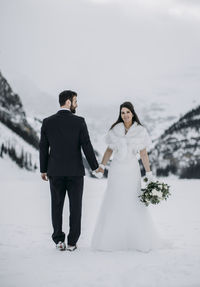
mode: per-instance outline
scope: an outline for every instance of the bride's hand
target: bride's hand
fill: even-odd
[[[91,173],[93,174],[93,175],[98,178],[102,178],[104,173],[105,166],[102,164],[100,164],[98,168],[99,169],[97,169]]]
[[[148,180],[148,182],[156,182],[157,179],[156,179],[152,173],[152,171],[148,171],[150,172],[146,172],[145,176]]]
[[[104,168],[103,170],[100,166],[96,171],[96,173],[100,173],[98,172],[104,173]]]
[[[99,172],[104,173],[105,168],[105,164],[104,166],[101,162],[101,164],[99,164],[99,168],[95,171],[98,173]]]
[[[98,169],[92,172],[92,174],[97,178],[101,179],[103,177],[103,173],[101,172],[97,172]]]

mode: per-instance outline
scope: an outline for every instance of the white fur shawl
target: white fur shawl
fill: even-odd
[[[136,154],[141,150],[145,148],[149,149],[152,143],[151,139],[145,127],[142,126],[135,122],[133,124],[129,129],[127,133],[125,135],[125,130],[124,123],[120,122],[122,123],[119,123],[112,129],[108,132],[105,139],[107,144],[108,144],[109,148],[116,152],[116,155],[119,160],[123,160],[127,155],[127,153]]]

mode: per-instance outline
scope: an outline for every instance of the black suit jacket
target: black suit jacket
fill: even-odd
[[[85,175],[85,170],[83,164],[81,151],[81,147],[92,170],[98,169],[98,163],[96,159],[92,145],[89,136],[86,124],[84,118],[75,115],[67,110],[59,110],[57,113],[51,116],[44,119],[42,124],[41,131],[41,135],[39,147],[40,155],[40,173],[46,173],[53,176],[81,176]]]

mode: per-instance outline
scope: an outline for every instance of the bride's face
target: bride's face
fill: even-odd
[[[133,115],[131,111],[127,108],[123,107],[121,110],[121,116],[122,120],[126,123],[128,123],[132,122]]]

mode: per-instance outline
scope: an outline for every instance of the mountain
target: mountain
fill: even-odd
[[[191,110],[177,120],[177,115],[174,117],[164,109],[164,106],[157,105],[150,108],[148,112],[138,105],[142,119],[147,123],[147,129],[151,132],[151,136],[153,140],[153,147],[149,154],[150,159],[154,173],[158,176],[167,176],[171,174],[177,175],[181,178],[200,178],[200,106]],[[37,170],[39,165],[38,147],[39,143],[40,131],[42,121],[40,117],[35,117],[30,114],[27,116],[21,100],[18,94],[14,93],[11,87],[0,72],[0,157],[5,157],[9,156],[19,166],[28,170]],[[88,127],[97,158],[100,161],[106,147],[104,139],[106,132],[116,117],[116,113],[117,109],[113,107],[113,110],[103,110],[95,109],[95,117],[88,118],[88,113],[85,112],[86,122],[88,123]],[[86,168],[86,174],[91,175],[90,169],[87,162],[83,156],[84,164]],[[176,118],[176,122],[170,125]],[[107,169],[104,175],[107,176]],[[166,128],[163,133],[163,127]],[[143,169],[141,164],[142,174]],[[98,117],[98,111],[100,114]]]
[[[199,106],[184,114],[178,121],[173,124],[167,129],[164,132],[159,138],[153,149],[150,154],[150,159],[152,163],[152,167],[157,176],[168,176],[170,173],[178,175],[181,178],[200,178],[200,106]]]
[[[35,148],[38,148],[39,140],[37,134],[33,128],[31,127],[26,118],[26,114],[23,108],[23,106],[19,96],[15,93],[12,90],[6,79],[3,77],[1,73],[0,74],[0,121],[12,130]]]
[[[29,170],[35,170],[38,166],[38,159],[37,153],[39,142],[39,138],[37,133],[32,126],[28,123],[26,115],[22,103],[18,94],[14,93],[12,89],[7,81],[0,72],[0,156],[4,157],[8,156],[17,163],[18,166],[25,168]]]

